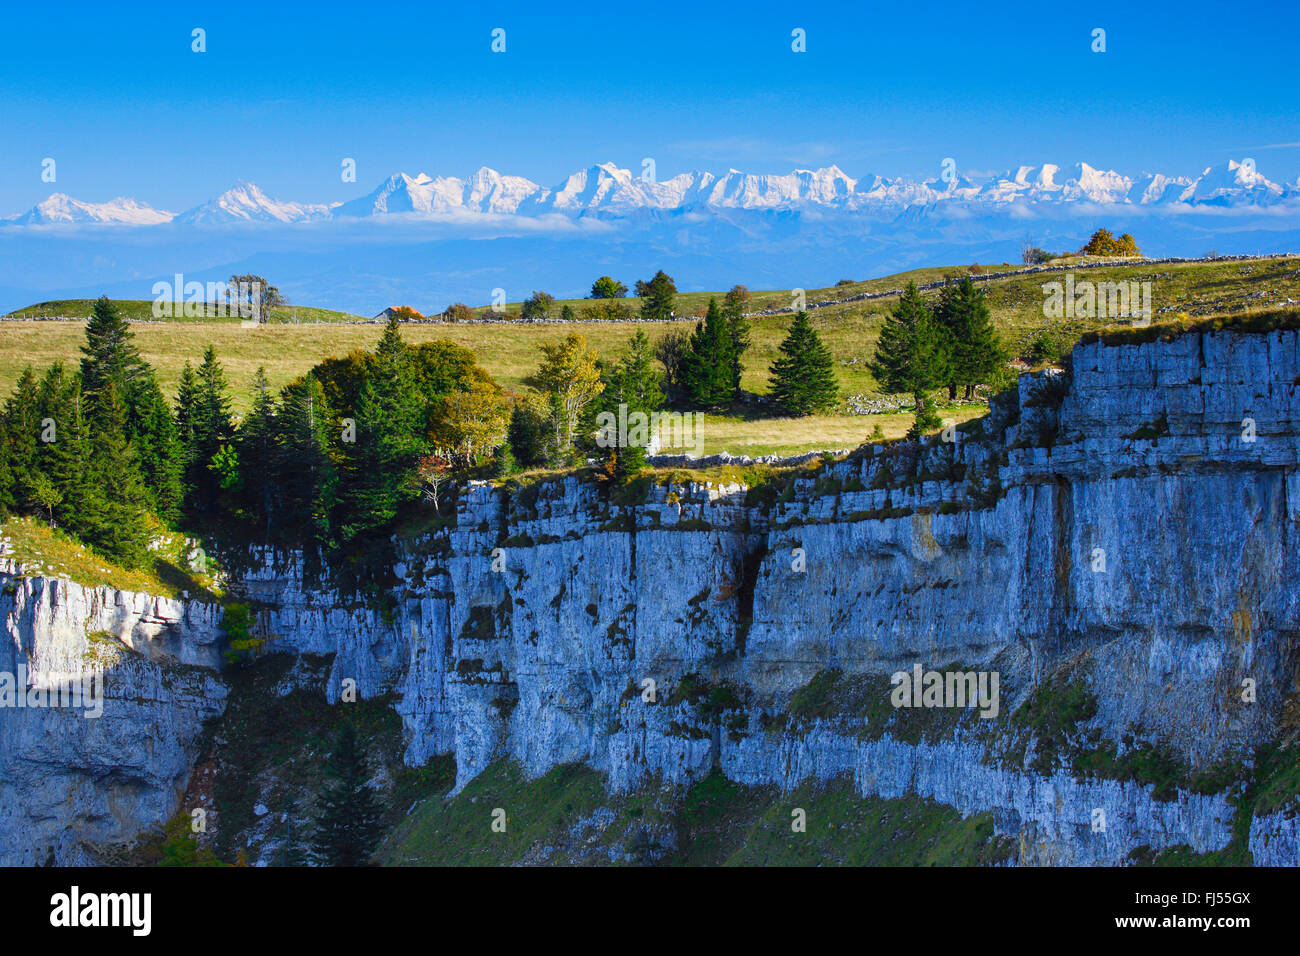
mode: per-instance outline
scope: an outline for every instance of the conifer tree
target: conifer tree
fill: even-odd
[[[637,295],[643,298],[640,315],[643,320],[662,321],[669,319],[674,312],[675,304],[676,287],[671,277],[660,269],[649,282],[637,281]]]
[[[418,498],[420,490],[415,468],[425,446],[421,430],[423,403],[418,400],[408,352],[395,319],[390,319],[376,348],[374,364],[362,383],[355,411],[355,441],[346,443],[336,526],[345,540],[391,522],[402,503]]]
[[[838,399],[838,385],[833,366],[833,357],[813,327],[806,312],[799,311],[779,349],[782,354],[771,366],[771,395],[778,408],[786,414],[802,416],[832,407]]]
[[[128,436],[136,448],[141,475],[147,492],[149,508],[166,521],[173,521],[179,517],[184,494],[185,449],[170,408],[150,369],[132,382],[126,404]]]
[[[230,410],[229,391],[221,364],[216,357],[215,349],[210,345],[205,351],[202,363],[194,375],[194,389],[191,408],[184,412],[184,426],[189,434],[186,455],[186,476],[191,506],[200,511],[209,511],[215,508],[220,481],[210,466],[221,448],[230,444],[234,431]]]
[[[638,329],[629,343],[629,350],[614,367],[601,397],[602,410],[618,416],[620,404],[626,407],[626,415],[641,413],[648,421],[651,414],[664,406],[665,398],[662,388],[662,374],[655,367],[651,343],[643,331]],[[628,444],[609,457],[618,463],[614,473],[620,477],[635,473],[645,466],[646,445],[631,442],[630,435]],[[646,441],[651,438],[647,429]]]
[[[337,486],[337,472],[330,451],[333,416],[322,388],[313,374],[309,373],[282,391],[275,421],[279,459],[277,463],[278,489],[286,519],[322,538],[328,534],[330,512],[334,505]]]
[[[74,526],[78,534],[91,545],[125,566],[134,567],[143,563],[147,554],[148,533],[143,521],[146,496],[133,449],[126,438],[126,411],[115,386],[110,380],[96,393],[89,417],[95,424],[89,431],[87,465],[82,479]]]
[[[735,396],[732,341],[727,322],[715,299],[710,299],[705,319],[697,324],[690,341],[689,350],[684,360],[683,377],[686,389],[694,404],[708,408],[716,408],[730,404]]]
[[[545,450],[547,431],[545,418],[534,402],[522,397],[516,400],[512,408],[509,424],[507,428],[507,441],[513,458],[518,466],[526,468],[542,464],[546,458]]]
[[[108,298],[102,295],[95,303],[85,330],[86,341],[81,350],[84,356],[81,363],[82,387],[86,395],[93,396],[110,381],[115,385],[121,399],[127,395],[129,383],[148,369],[133,343],[133,337],[128,320],[123,318]]]
[[[246,505],[263,519],[268,535],[271,529],[277,475],[276,470],[278,455],[276,440],[275,404],[271,394],[264,367],[259,367],[254,378],[252,407],[239,426],[236,445],[243,482],[242,489]]]
[[[949,357],[947,386],[950,400],[956,400],[959,386],[965,386],[965,399],[970,399],[977,384],[987,382],[1004,357],[992,324],[990,312],[984,291],[968,277],[962,277],[959,281],[942,288],[934,313],[936,323],[946,336]]]
[[[183,448],[188,448],[194,437],[193,428],[195,413],[198,402],[198,389],[197,378],[191,364],[188,360],[184,363],[179,379],[175,409],[175,418],[178,435]]]
[[[56,362],[47,370],[38,387],[38,416],[42,427],[37,451],[39,470],[57,492],[59,499],[52,511],[61,525],[75,531],[85,505],[84,494],[111,494],[114,489],[90,489],[85,475],[93,470],[88,444],[84,402],[79,376],[66,376],[61,362]]]
[[[742,357],[751,345],[751,326],[743,314],[749,303],[749,292],[744,285],[735,285],[724,297],[723,312],[728,324],[728,329],[731,339],[731,354],[733,395],[739,396],[743,371]]]
[[[345,724],[340,733],[335,747],[327,760],[326,774],[331,782],[319,802],[319,811],[312,828],[311,855],[317,863],[330,866],[361,866],[369,861],[377,845],[380,834],[380,811],[368,782],[367,762],[351,724]]]
[[[909,434],[915,437],[937,426],[940,421],[929,399],[928,391],[946,383],[949,377],[947,356],[943,337],[915,283],[911,282],[887,317],[881,332],[870,368],[881,388],[889,392],[913,394],[916,405],[916,418]]]
[[[30,489],[40,471],[39,451],[41,427],[37,381],[30,366],[25,368],[4,410],[5,437],[8,450],[9,477],[11,482],[8,497],[16,508],[24,509],[33,507]]]
[[[94,398],[108,383],[114,385],[126,411],[125,435],[136,452],[141,481],[147,491],[147,505],[167,520],[177,517],[182,496],[180,459],[182,452],[173,421],[151,369],[140,356],[134,344],[130,324],[105,296],[96,301],[86,328],[86,341],[82,348],[81,375],[82,391],[95,409]]]

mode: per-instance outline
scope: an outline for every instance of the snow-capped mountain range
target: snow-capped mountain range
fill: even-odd
[[[1135,177],[1078,163],[1066,170],[1056,165],[1024,166],[996,177],[953,176],[923,180],[868,175],[855,180],[836,166],[781,174],[751,174],[732,169],[721,177],[709,172],[683,173],[663,181],[651,181],[608,162],[574,173],[552,188],[484,167],[468,178],[394,174],[367,195],[343,203],[309,204],[270,199],[254,184],[242,181],[218,197],[177,215],[133,199],[119,198],[103,203],[82,202],[58,192],[21,215],[0,219],[0,224],[21,226],[72,223],[102,223],[140,226],[173,223],[201,226],[240,223],[287,223],[379,217],[444,218],[471,215],[541,216],[548,214],[618,218],[644,211],[773,210],[828,209],[888,215],[945,204],[963,204],[978,208],[1080,203],[1137,206],[1264,206],[1300,199],[1300,182],[1278,184],[1261,175],[1251,162],[1230,161],[1191,177],[1144,173]]]

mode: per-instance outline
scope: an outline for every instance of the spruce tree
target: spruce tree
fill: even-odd
[[[330,866],[360,866],[366,864],[374,852],[380,836],[380,811],[368,782],[367,762],[351,724],[345,724],[340,732],[336,746],[327,760],[325,771],[330,783],[319,801],[319,811],[312,828],[311,855],[318,864]]]
[[[652,413],[663,407],[665,400],[662,388],[662,374],[655,367],[650,340],[639,328],[629,342],[629,351],[616,364],[600,397],[601,410],[619,415],[619,405],[625,405],[628,417],[637,412],[644,415],[648,422]],[[629,443],[609,457],[617,462],[615,473],[620,477],[635,473],[645,466],[646,445],[632,443],[629,435]],[[651,438],[647,424],[647,441]]]
[[[276,431],[278,488],[286,520],[322,538],[328,535],[330,513],[337,487],[337,474],[330,450],[333,416],[322,388],[313,374],[309,373],[282,391],[275,421]]]
[[[415,472],[417,461],[427,446],[422,432],[423,404],[419,399],[408,352],[395,319],[390,320],[376,348],[374,363],[361,386],[355,411],[355,441],[344,444],[344,462],[336,525],[344,540],[390,523],[403,503],[417,498],[421,492]]]
[[[992,324],[990,312],[984,291],[967,276],[959,281],[944,287],[934,311],[934,319],[946,336],[950,356],[948,386],[949,400],[956,400],[959,386],[965,386],[965,399],[970,399],[977,384],[987,382],[1004,357]]]
[[[733,383],[732,342],[727,322],[715,299],[710,299],[705,319],[697,324],[690,341],[689,350],[684,360],[683,379],[688,395],[695,404],[709,409],[729,405],[735,397],[735,387]]]
[[[93,399],[90,417],[94,424],[89,430],[87,467],[82,478],[76,518],[76,529],[81,537],[97,549],[127,567],[142,565],[147,555],[148,533],[144,523],[145,490],[141,481],[134,451],[126,436],[126,411],[114,384],[108,381]]]
[[[838,398],[838,385],[835,374],[833,356],[812,326],[807,312],[801,311],[796,314],[786,337],[779,348],[782,356],[771,365],[771,395],[778,408],[786,414],[802,416],[833,407]]]
[[[642,320],[661,321],[669,319],[674,313],[676,289],[674,281],[660,269],[650,281],[637,283],[637,294],[643,298],[640,316]]]
[[[25,368],[6,404],[4,412],[5,434],[11,483],[8,496],[17,508],[28,509],[35,505],[30,493],[32,483],[40,472],[39,452],[41,428],[37,381],[30,366]]]
[[[211,511],[216,505],[219,479],[210,467],[217,453],[231,442],[234,432],[230,409],[229,390],[224,377],[224,372],[213,347],[209,345],[204,354],[203,361],[195,374],[192,406],[186,413],[183,426],[189,434],[186,452],[186,478],[192,507],[200,511]]]
[[[946,383],[949,378],[949,363],[943,335],[915,284],[911,282],[887,317],[869,367],[882,389],[888,392],[913,394],[916,405],[916,418],[909,434],[915,437],[939,425],[938,416],[929,400],[928,391]]]
[[[171,411],[151,371],[147,371],[130,383],[126,404],[128,436],[136,448],[141,475],[147,492],[149,508],[166,521],[175,521],[179,516],[184,494],[185,449]]]
[[[242,490],[247,507],[262,518],[266,532],[270,534],[274,505],[278,451],[276,440],[275,404],[271,395],[264,368],[259,366],[255,376],[252,407],[239,426],[236,438],[236,445],[243,481]]]
[[[115,385],[121,399],[128,395],[128,383],[148,370],[133,343],[133,336],[128,321],[122,317],[107,297],[102,296],[95,302],[85,330],[86,342],[81,350],[84,356],[81,363],[83,390],[86,395],[93,396],[110,381]]]
[[[87,434],[86,403],[82,395],[80,376],[66,376],[61,363],[56,362],[47,370],[38,387],[38,414],[41,424],[41,437],[37,450],[40,471],[58,493],[59,501],[53,510],[61,526],[76,533],[86,508],[85,495],[89,493],[100,495],[111,493],[112,489],[90,487],[86,480],[87,473],[93,471]]]
[[[507,441],[513,458],[518,466],[526,468],[542,464],[546,457],[546,443],[548,435],[547,423],[543,415],[532,402],[517,400],[512,408],[510,420],[507,430]]]
[[[744,285],[736,285],[724,296],[723,313],[727,321],[731,342],[732,385],[734,395],[739,396],[743,370],[742,357],[751,345],[751,326],[743,314],[749,303],[749,293]]]
[[[86,328],[86,343],[82,346],[81,377],[83,394],[92,401],[108,383],[115,387],[126,411],[126,438],[136,450],[141,480],[148,493],[147,505],[168,521],[177,517],[182,496],[180,458],[182,451],[171,416],[151,369],[141,358],[134,344],[130,325],[105,296],[96,301]]]
[[[175,409],[175,418],[178,434],[184,449],[193,441],[193,426],[198,400],[198,387],[197,378],[191,364],[188,360],[184,363],[179,379]]]

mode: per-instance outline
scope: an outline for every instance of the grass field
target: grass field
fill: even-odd
[[[344,324],[347,314],[292,305],[302,322],[277,322],[244,329],[238,320],[183,320],[183,333],[168,322],[140,322],[134,326],[137,346],[157,371],[164,390],[173,395],[183,362],[198,363],[206,346],[212,343],[226,369],[237,411],[248,407],[250,384],[258,366],[264,366],[274,389],[288,383],[323,358],[373,346],[381,333],[378,324]],[[1300,259],[1281,257],[1269,260],[1153,265],[1131,262],[1086,271],[1091,281],[1151,281],[1156,312],[1201,315],[1258,309],[1300,300]],[[634,322],[552,324],[412,324],[402,330],[409,343],[445,338],[473,350],[479,361],[503,386],[520,389],[539,362],[538,346],[576,330],[604,356],[618,356],[637,327],[655,340],[669,328],[692,329],[691,321],[644,326]],[[835,414],[793,420],[708,416],[705,453],[766,454],[855,446],[879,423],[888,437],[900,433],[907,416],[854,416]],[[813,311],[813,322],[835,357],[842,397],[876,394],[876,385],[866,368],[893,297],[836,304]],[[1031,274],[984,282],[998,331],[1014,356],[1022,353],[1044,331],[1067,343],[1107,323],[1094,319],[1055,320],[1044,317],[1042,284],[1060,275]],[[56,360],[78,362],[85,326],[79,322],[0,322],[0,392],[7,394],[27,364],[39,369]],[[768,370],[791,319],[789,315],[754,317],[751,349],[747,355],[742,387],[760,395],[768,390]],[[967,266],[929,268],[830,288],[807,290],[808,302],[896,289],[911,278],[922,284],[969,271]],[[752,292],[752,309],[789,306],[791,291]],[[700,311],[714,292],[679,295],[678,314]],[[89,299],[18,310],[24,314],[49,307],[49,313],[89,309]],[[128,302],[122,306],[131,317],[149,316],[149,302]],[[518,312],[518,303],[507,306],[507,312]],[[570,300],[579,309],[587,300]]]

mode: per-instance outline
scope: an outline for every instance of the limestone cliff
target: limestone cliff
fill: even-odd
[[[325,580],[306,581],[300,555],[261,553],[238,587],[259,609],[258,629],[280,651],[334,655],[327,692],[336,699],[347,680],[365,697],[394,692],[405,726],[409,764],[454,751],[461,786],[494,761],[510,758],[534,776],[561,762],[586,762],[621,791],[653,778],[686,785],[717,767],[736,781],[784,785],[849,774],[861,795],[926,795],[966,812],[993,811],[1000,831],[1017,838],[1021,863],[1118,863],[1180,844],[1202,854],[1230,844],[1243,780],[1259,749],[1295,730],[1297,521],[1300,517],[1300,349],[1295,332],[1189,334],[1171,341],[1077,347],[1069,374],[1029,375],[977,425],[927,442],[874,446],[789,480],[745,487],[737,481],[638,482],[617,490],[572,478],[517,490],[475,485],[460,493],[454,525],[397,544],[396,586],[375,606],[340,598]],[[1002,698],[998,716],[905,714],[888,707],[889,674],[916,666],[999,672]],[[1295,864],[1300,858],[1293,793],[1271,793],[1249,823],[1249,847],[1258,863]],[[126,762],[139,756],[125,728],[143,729],[122,712],[122,732],[89,757],[65,744],[47,758],[107,807],[110,744]],[[23,581],[2,607],[15,649],[76,643],[72,633],[56,639],[29,607],[54,584]],[[198,702],[152,694],[179,739],[192,732]],[[145,769],[157,794],[183,774],[183,743]],[[0,750],[7,766],[29,776],[42,744],[32,740]],[[26,845],[13,835],[23,820],[4,820],[5,846]],[[79,828],[81,808],[45,815]],[[161,795],[130,819],[164,811]],[[179,648],[192,643],[178,619]]]

